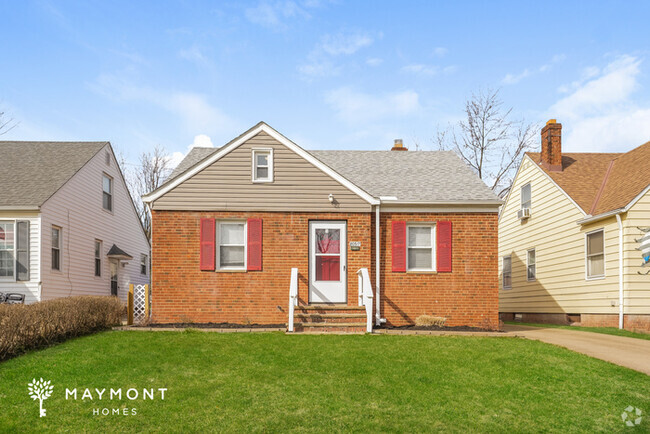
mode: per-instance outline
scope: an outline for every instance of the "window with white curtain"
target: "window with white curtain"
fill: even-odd
[[[511,255],[508,256],[504,256],[502,261],[503,269],[502,273],[503,283],[503,289],[512,289],[512,268]]]
[[[246,263],[246,222],[242,221],[218,221],[217,243],[218,269],[245,269]]]
[[[586,236],[586,264],[587,278],[599,278],[605,276],[604,238],[604,230],[601,229],[596,231],[588,233]]]
[[[412,271],[435,271],[435,236],[434,225],[407,225],[407,270]]]

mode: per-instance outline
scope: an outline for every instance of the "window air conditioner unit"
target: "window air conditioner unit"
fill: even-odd
[[[518,219],[523,220],[530,218],[530,208],[524,208],[520,210],[519,210],[517,214],[518,215]]]

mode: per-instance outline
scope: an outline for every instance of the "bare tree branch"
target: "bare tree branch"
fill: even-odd
[[[19,122],[15,122],[13,118],[8,118],[5,116],[5,112],[0,112],[0,135],[3,135],[7,133],[17,126]]]
[[[434,138],[434,142],[440,150],[453,149],[463,161],[470,166],[485,183],[500,197],[504,197],[508,192],[518,165],[524,153],[532,148],[532,144],[537,131],[536,127],[523,121],[513,121],[509,119],[513,108],[504,108],[503,103],[499,97],[499,91],[489,89],[473,94],[465,104],[465,119],[454,126],[450,126],[445,130],[438,130]]]

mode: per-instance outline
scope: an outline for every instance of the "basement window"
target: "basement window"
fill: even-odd
[[[269,182],[273,182],[273,153],[272,149],[254,149],[252,152],[252,181],[258,183]]]

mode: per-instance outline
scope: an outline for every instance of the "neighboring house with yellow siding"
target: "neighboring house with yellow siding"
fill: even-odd
[[[525,322],[580,323],[585,326],[608,326],[650,331],[650,274],[645,274],[650,267],[644,266],[638,240],[650,226],[650,141],[626,153],[561,153],[561,125],[551,119],[541,131],[541,153],[527,153],[523,159],[499,218],[500,289],[499,294],[501,319],[506,320],[520,319]]]

